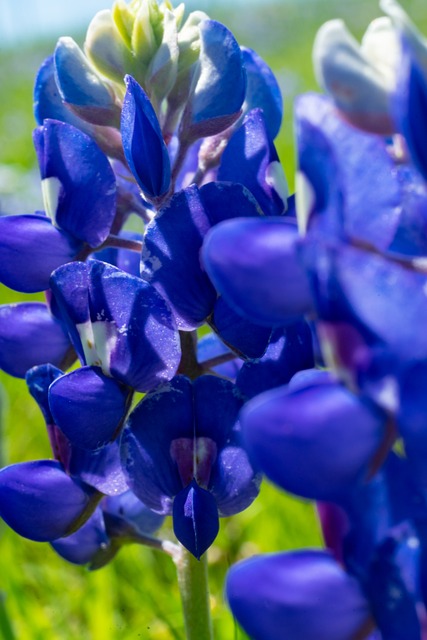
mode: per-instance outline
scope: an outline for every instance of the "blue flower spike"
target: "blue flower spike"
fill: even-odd
[[[123,144],[126,160],[142,191],[147,198],[154,200],[166,195],[170,186],[171,176],[171,169],[168,151],[163,138],[161,128],[155,112],[147,95],[140,85],[130,76],[126,76],[126,94],[124,99],[121,120],[121,128]]]
[[[250,465],[246,453],[241,447],[237,415],[243,401],[232,383],[213,376],[202,376],[192,383],[188,378],[179,375],[169,383],[148,394],[131,413],[122,437],[122,459],[130,488],[147,506],[164,515],[173,515],[175,533],[182,544],[198,559],[212,543],[218,533],[218,516],[228,516],[245,509],[257,495],[259,488],[259,478]]]

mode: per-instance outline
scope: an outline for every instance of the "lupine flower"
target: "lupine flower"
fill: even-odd
[[[158,513],[173,516],[174,530],[178,540],[198,559],[213,542],[218,532],[218,516],[230,516],[246,508],[255,498],[258,492],[260,479],[251,466],[241,445],[237,414],[243,403],[243,399],[233,384],[214,376],[201,376],[192,383],[187,377],[179,376],[146,396],[130,414],[122,438],[122,459],[130,488],[146,505]]]

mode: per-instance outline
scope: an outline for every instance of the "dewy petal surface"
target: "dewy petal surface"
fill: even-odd
[[[340,500],[345,493],[367,480],[371,464],[385,437],[386,415],[374,405],[352,394],[339,384],[331,382],[301,386],[291,390],[283,387],[261,394],[246,404],[240,417],[244,439],[250,459],[272,480],[286,490],[306,498],[335,502]]]
[[[312,308],[308,279],[297,254],[298,233],[293,223],[286,220],[269,218],[248,220],[238,219],[227,221],[213,229],[205,240],[202,256],[206,269],[217,289],[224,297],[227,302],[240,313],[254,322],[268,326],[283,325],[297,319]]]
[[[28,370],[34,366],[49,362],[56,366],[60,366],[71,345],[62,323],[52,316],[47,306],[42,303],[31,302],[0,306],[0,367],[10,375],[23,378]]]
[[[49,288],[49,279],[52,271],[61,265],[73,259],[84,244],[77,241],[63,231],[53,226],[49,218],[41,215],[23,215],[21,216],[5,216],[0,218],[0,281],[7,286],[15,290],[27,293],[43,291]]]
[[[276,640],[281,637],[291,640],[340,640],[356,638],[370,617],[368,604],[356,579],[346,574],[327,552],[310,550],[255,557],[235,565],[228,574],[226,589],[227,597],[233,613],[244,629],[253,640]]]
[[[10,527],[22,536],[37,541],[50,541],[68,534],[80,517],[84,514],[89,504],[89,496],[80,486],[66,474],[59,463],[51,460],[42,460],[16,464],[3,468],[0,472],[0,515]]]

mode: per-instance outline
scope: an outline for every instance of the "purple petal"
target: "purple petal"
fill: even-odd
[[[214,497],[207,491],[202,489],[194,480],[175,497],[173,505],[173,522],[174,532],[177,538],[185,548],[193,554],[198,561],[201,557],[214,541],[219,531],[219,524],[218,513]]]
[[[342,640],[346,638],[356,638],[364,628],[368,634],[370,614],[369,606],[356,580],[345,573],[328,553],[313,550],[261,556],[250,559],[233,566],[228,575],[226,589],[227,597],[233,613],[248,635],[255,640],[277,640],[278,629],[288,640]]]
[[[39,215],[25,215],[21,216],[7,216],[0,218],[0,281],[7,286],[17,291],[28,293],[43,291],[49,288],[49,279],[52,271],[61,265],[73,260],[83,245],[64,232],[52,225],[49,218]]]
[[[53,381],[63,375],[63,371],[49,364],[37,366],[27,371],[25,378],[31,396],[35,399],[41,410],[46,423],[49,425],[53,425],[54,421],[50,408],[48,398],[48,394],[49,388]]]
[[[108,521],[108,516],[112,516],[134,526],[139,533],[145,535],[152,535],[161,527],[164,521],[164,517],[154,512],[138,499],[132,492],[129,490],[119,496],[105,498],[102,503],[102,508]]]
[[[282,215],[286,208],[288,190],[285,177],[276,150],[267,130],[266,122],[263,113],[260,109],[255,109],[248,114],[239,128],[234,133],[230,139],[221,157],[221,162],[218,172],[218,180],[229,182],[241,183],[251,192],[266,215]]]
[[[188,104],[190,119],[189,135],[194,139],[200,137],[216,134],[231,125],[238,115],[245,97],[246,87],[246,75],[241,52],[239,46],[231,32],[221,23],[211,20],[205,20],[200,25],[201,46],[200,59],[200,72],[193,95]]]
[[[51,541],[70,533],[84,515],[89,507],[89,495],[63,471],[62,466],[57,462],[49,460],[31,461],[5,467],[0,472],[0,515],[12,529],[22,536],[37,541]]]
[[[49,405],[55,422],[74,446],[84,449],[96,449],[108,443],[116,437],[121,423],[125,415],[129,390],[118,383],[113,379],[105,376],[99,367],[83,367],[58,378],[53,382],[49,389]]]
[[[197,350],[197,356],[198,362],[202,363],[213,358],[228,354],[233,355],[233,353],[215,333],[210,333],[205,335],[198,341]],[[243,363],[241,359],[237,357],[233,357],[228,361],[212,367],[212,371],[221,376],[234,380]]]
[[[139,84],[130,76],[126,76],[127,89],[123,104],[121,126],[123,145],[125,156],[130,168],[143,192],[152,198],[158,197],[166,193],[169,188],[171,176],[171,171],[169,157],[156,114],[147,95]]]
[[[263,393],[252,400],[244,407],[241,418],[244,439],[251,461],[271,479],[285,490],[310,499],[337,502],[348,492],[367,479],[373,461],[383,442],[386,432],[386,415],[372,404],[355,396],[338,384],[329,383],[325,384],[320,383],[289,390],[285,387]]]
[[[265,120],[271,139],[275,138],[279,132],[282,120],[283,107],[282,104],[282,97],[279,85],[271,69],[261,57],[254,51],[245,47],[241,47],[242,54],[247,76],[247,86],[244,106],[244,110],[248,112],[255,108],[260,108],[264,111]]]
[[[55,551],[63,558],[69,562],[79,565],[83,565],[88,564],[100,549],[108,546],[109,540],[105,530],[105,526],[101,509],[98,507],[89,519],[83,525],[79,530],[65,538],[61,538],[51,543]]]
[[[106,156],[91,138],[71,125],[53,120],[45,120],[43,126],[34,131],[34,141],[45,191],[49,192],[51,212],[59,226],[73,236],[88,243],[92,247],[97,247],[107,238],[116,213],[116,186],[114,173]]]
[[[311,297],[308,280],[297,253],[299,238],[296,228],[290,221],[279,219],[237,219],[224,222],[211,231],[205,241],[202,254],[205,266],[217,289],[224,297],[225,301],[239,313],[253,322],[267,326],[282,325],[296,320],[311,309]]]
[[[55,366],[60,367],[71,346],[67,335],[62,324],[51,315],[47,306],[42,303],[31,302],[0,306],[0,368],[10,375],[23,378],[28,370],[37,365],[44,364],[49,362]]]

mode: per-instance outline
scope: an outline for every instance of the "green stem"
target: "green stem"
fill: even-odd
[[[208,579],[207,564],[207,556],[206,552],[199,561],[189,552],[182,547],[182,553],[174,560],[177,568],[178,581],[184,616],[186,635],[186,640],[213,640],[213,632],[210,611]]]

